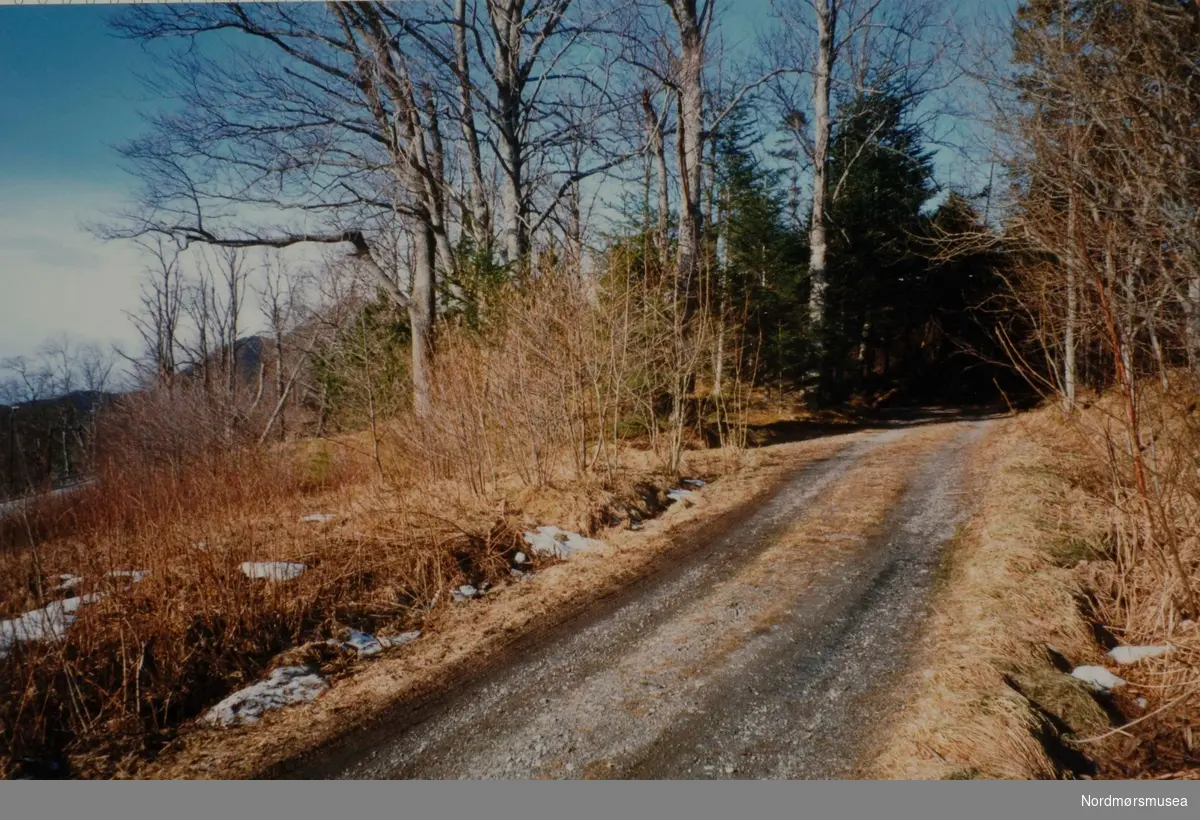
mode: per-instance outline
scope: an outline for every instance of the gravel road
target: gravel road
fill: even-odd
[[[988,427],[988,421],[940,423],[938,436],[911,425],[858,436],[832,457],[797,471],[750,515],[679,566],[638,587],[616,605],[468,685],[406,721],[350,744],[349,749],[295,774],[304,777],[367,778],[852,778],[871,745],[872,734],[903,700],[897,684],[908,664],[929,599],[941,548],[970,510],[963,490],[969,455]],[[866,468],[922,430],[929,445],[904,450],[902,488],[878,525],[867,531],[840,530],[833,497],[844,510]],[[802,537],[809,519],[822,536]]]

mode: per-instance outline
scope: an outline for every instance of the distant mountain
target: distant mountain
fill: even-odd
[[[271,351],[274,345],[274,340],[259,334],[238,339],[235,344],[235,366],[238,379],[244,383],[250,383],[256,380],[264,359],[269,363],[273,355]],[[209,356],[210,364],[213,369],[219,371],[222,367],[222,352],[218,351]],[[187,364],[179,367],[179,373],[184,376],[193,376],[199,368],[199,364]]]

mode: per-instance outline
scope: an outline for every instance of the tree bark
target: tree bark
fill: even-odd
[[[657,223],[655,240],[661,263],[665,264],[667,256],[670,206],[669,197],[669,181],[663,132],[664,118],[660,118],[655,110],[648,91],[642,91],[642,103],[646,118],[649,146],[655,162],[655,172],[657,176]]]
[[[522,0],[491,0],[487,5],[496,39],[494,78],[497,92],[496,105],[499,115],[497,140],[503,184],[502,189],[504,220],[503,262],[510,264],[518,263],[528,252],[528,240],[524,217],[524,161],[521,131],[522,120],[521,105],[521,52]]]
[[[827,245],[825,215],[827,192],[827,165],[831,128],[830,105],[830,88],[839,0],[818,0],[814,5],[818,38],[818,44],[813,82],[814,133],[813,138],[813,181],[812,210],[809,235],[810,249],[809,269],[810,274],[809,322],[811,331],[812,363],[810,379],[816,380],[818,392],[827,386],[822,384],[826,363],[826,342]]]
[[[408,307],[411,331],[413,399],[414,411],[418,417],[427,418],[431,413],[431,377],[433,346],[433,325],[435,317],[435,240],[432,230],[427,223],[422,223],[413,230],[413,258],[411,296]]]
[[[677,150],[682,191],[681,197],[678,258],[678,275],[683,288],[689,288],[696,274],[702,225],[703,99],[702,75],[704,60],[704,42],[703,21],[698,18],[695,0],[671,0],[671,10],[679,28],[680,50],[677,81],[678,87],[678,123]]]
[[[470,221],[463,227],[471,237],[477,250],[485,254],[490,254],[492,248],[491,217],[482,166],[481,151],[472,98],[473,90],[466,33],[466,0],[456,0],[454,33],[455,57],[459,88],[459,114],[462,133],[467,150],[467,162],[470,174],[471,188],[468,194]]]
[[[1194,276],[1188,279],[1185,312],[1185,338],[1189,368],[1194,372],[1200,371],[1200,277]]]
[[[1074,411],[1076,399],[1076,333],[1078,306],[1078,284],[1076,280],[1076,270],[1075,247],[1077,227],[1077,202],[1073,192],[1069,195],[1067,222],[1066,279],[1067,296],[1066,313],[1063,343],[1064,347],[1063,360],[1063,403],[1065,412],[1070,413]]]

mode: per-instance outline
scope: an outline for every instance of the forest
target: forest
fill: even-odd
[[[994,248],[948,256],[940,243],[951,232],[983,232],[992,190],[951,189],[934,177],[934,134],[952,114],[951,93],[963,76],[961,37],[949,7],[927,2],[806,4],[777,8],[761,32],[740,31],[741,47],[726,57],[725,11],[712,4],[453,3],[406,6],[146,8],[117,17],[114,31],[157,48],[165,70],[151,82],[180,104],[149,119],[147,133],[120,148],[141,186],[141,196],[94,230],[144,246],[147,262],[142,302],[132,314],[145,348],[119,353],[140,392],[166,389],[197,414],[186,435],[225,443],[352,427],[402,412],[438,419],[439,375],[454,381],[456,344],[484,350],[524,315],[559,301],[563,316],[595,317],[578,352],[590,373],[554,374],[611,406],[557,408],[586,438],[661,433],[675,452],[690,433],[718,435],[754,386],[804,396],[815,407],[848,400],[996,399],[997,377],[1014,390],[994,336],[989,302],[1003,290]],[[34,396],[14,377],[11,403]],[[251,335],[255,362],[233,355]],[[579,380],[607,379],[601,392]],[[308,248],[299,260],[280,249]]]

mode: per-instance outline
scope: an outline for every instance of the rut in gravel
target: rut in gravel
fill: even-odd
[[[824,778],[853,776],[876,728],[903,698],[897,689],[927,605],[941,548],[968,511],[962,491],[970,452],[986,430],[987,421],[889,429],[857,440],[832,457],[797,472],[739,526],[692,555],[686,565],[641,588],[621,605],[462,689],[425,712],[421,721],[378,734],[300,776],[366,778]]]

